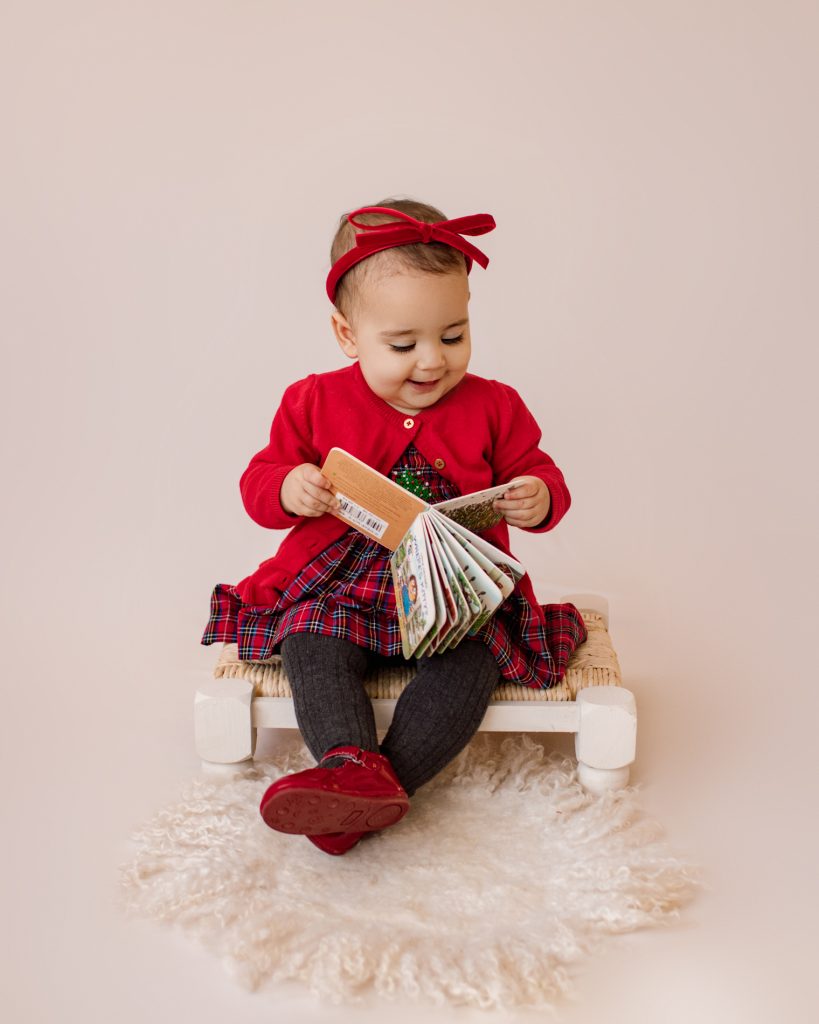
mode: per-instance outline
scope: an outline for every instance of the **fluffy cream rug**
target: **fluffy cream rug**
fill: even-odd
[[[369,991],[388,997],[488,1008],[553,1007],[574,989],[568,966],[594,950],[605,936],[672,922],[702,883],[701,870],[667,850],[662,826],[646,817],[637,805],[637,786],[598,797],[587,794],[576,780],[576,761],[539,745],[524,734],[508,738],[482,733],[438,776],[418,791],[405,818],[392,828],[370,835],[344,856],[330,857],[304,838],[270,831],[257,812],[261,795],[274,778],[314,765],[298,734],[245,775],[223,781],[200,777],[188,784],[181,797],[135,834],[136,856],[121,868],[120,908],[126,913],[175,923],[215,953],[238,980],[250,990],[284,979],[300,979],[315,993],[334,1002],[356,1002]]]

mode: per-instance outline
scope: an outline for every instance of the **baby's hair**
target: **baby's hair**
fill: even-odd
[[[336,290],[335,307],[352,325],[360,310],[362,293],[366,282],[407,270],[438,274],[451,273],[467,267],[466,259],[463,253],[444,243],[432,241],[428,243],[419,242],[390,248],[358,262],[339,279]],[[431,205],[412,199],[389,197],[376,202],[361,205],[383,206],[399,210],[421,221],[430,222],[448,219],[444,213]],[[330,260],[332,265],[356,244],[355,233],[360,230],[348,221],[346,213],[341,216],[331,247]],[[363,224],[378,224],[401,219],[378,213],[356,214],[355,219]]]

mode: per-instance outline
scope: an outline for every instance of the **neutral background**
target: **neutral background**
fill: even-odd
[[[427,200],[451,217],[490,211],[499,226],[480,243],[491,263],[471,273],[474,371],[515,385],[543,425],[543,446],[564,470],[574,504],[553,534],[512,537],[544,602],[571,590],[603,592],[612,601],[612,634],[641,716],[634,779],[676,849],[705,865],[711,885],[670,929],[612,939],[609,950],[578,968],[578,998],[561,1021],[808,1021],[815,983],[816,850],[816,487],[817,7],[809,2],[531,2],[299,3],[214,0],[4,2],[1,15],[2,242],[5,694],[3,1006],[12,1021],[381,1020],[383,1006],[337,1014],[294,987],[248,996],[205,953],[158,925],[120,920],[112,902],[127,837],[198,769],[192,742],[190,670],[211,667],[219,648],[199,645],[213,584],[237,581],[273,553],[283,534],[258,528],[242,509],[237,481],[250,456],[263,446],[282,388],[299,377],[345,364],[331,333],[324,285],[333,230],[341,213],[396,193]],[[441,1011],[429,1020],[513,1018]],[[388,1009],[395,1021],[418,1016],[410,1005]]]

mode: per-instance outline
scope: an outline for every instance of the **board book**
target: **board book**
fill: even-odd
[[[474,634],[500,606],[526,571],[521,563],[474,532],[487,529],[501,520],[502,514],[493,507],[493,500],[522,481],[518,478],[500,485],[442,502],[430,503],[341,448],[333,447],[320,470],[329,481],[340,507],[330,513],[391,550],[390,565],[404,658],[426,656],[455,646],[466,636]]]

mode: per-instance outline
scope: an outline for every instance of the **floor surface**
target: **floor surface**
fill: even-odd
[[[4,969],[14,1023],[71,1021],[168,1022],[270,1021],[272,1013],[291,1022],[380,1020],[386,1011],[395,1023],[417,1019],[417,1006],[377,1004],[345,1010],[321,1004],[295,983],[249,995],[238,987],[210,955],[164,926],[123,919],[113,907],[118,864],[129,858],[128,834],[174,795],[177,786],[198,769],[191,737],[191,692],[182,669],[152,669],[135,658],[112,687],[110,675],[90,668],[79,698],[68,686],[50,699],[34,697],[6,740],[6,779],[19,774],[20,784],[7,788],[6,817],[17,824],[5,849],[7,883]],[[555,1014],[560,1022],[652,1022],[808,1021],[816,870],[797,762],[799,746],[789,745],[787,758],[763,737],[775,725],[785,737],[770,702],[736,703],[731,687],[716,689],[709,711],[685,699],[684,675],[696,669],[677,665],[664,680],[629,679],[639,708],[638,759],[632,770],[646,809],[664,823],[670,844],[706,866],[710,886],[667,928],[612,938],[604,952],[574,969],[576,996]],[[544,1013],[502,1013],[424,1009],[426,1021],[543,1019]],[[545,745],[572,752],[570,736],[544,737]],[[202,667],[216,659],[216,647],[195,652]],[[262,746],[276,742],[275,734],[267,733]]]

